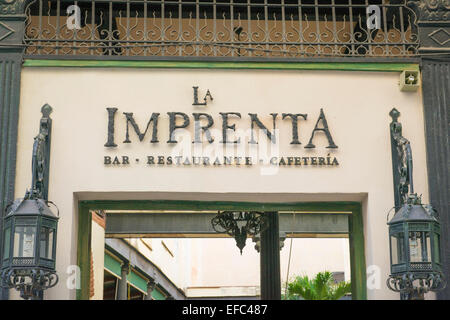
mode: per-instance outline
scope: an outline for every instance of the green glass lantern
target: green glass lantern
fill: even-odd
[[[19,199],[12,204],[6,214],[4,228],[4,247],[3,254],[2,269],[9,268],[19,268],[37,267],[54,271],[55,269],[56,243],[56,238],[58,217],[52,212],[44,200],[40,199]]]
[[[441,289],[445,284],[442,271],[442,264],[440,254],[440,225],[437,213],[431,206],[421,205],[421,200],[415,193],[409,196],[407,203],[401,206],[394,216],[388,223],[389,229],[391,273],[387,283],[390,289],[398,292],[407,293],[415,291],[421,294],[430,291],[435,291]]]
[[[55,268],[57,227],[59,217],[52,212],[47,203],[42,199],[30,197],[28,193],[25,198],[14,201],[12,205],[8,207],[4,221],[4,230],[2,266],[2,277],[7,287],[14,287],[21,292],[21,296],[26,299],[34,297],[41,291],[54,286],[58,281]]]

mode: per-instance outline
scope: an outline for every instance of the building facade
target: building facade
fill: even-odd
[[[60,214],[55,265],[60,279],[57,285],[45,292],[45,299],[90,299],[90,288],[105,285],[94,270],[109,269],[110,277],[106,280],[120,287],[118,264],[131,275],[136,296],[145,297],[145,282],[157,297],[183,298],[183,293],[145,260],[131,261],[115,246],[130,238],[198,238],[225,237],[210,224],[219,211],[265,213],[269,226],[258,239],[260,247],[261,298],[275,298],[280,290],[279,236],[290,238],[348,238],[353,299],[399,299],[385,284],[390,272],[389,236],[386,215],[402,201],[398,185],[403,182],[391,140],[390,124],[402,123],[402,135],[409,140],[413,150],[415,191],[440,212],[443,274],[450,279],[450,263],[448,157],[450,6],[446,0],[384,1],[197,1],[50,1],[0,0],[0,91],[0,207],[3,213],[10,201],[23,197],[31,182],[33,141],[40,129],[40,119],[52,119],[48,167],[42,180],[49,200],[57,204]],[[105,218],[104,233],[93,231],[97,214]],[[449,287],[426,298],[449,299]],[[3,289],[2,298],[16,298],[16,294]],[[211,260],[224,258],[212,251]],[[124,284],[118,292],[132,291]],[[145,274],[144,265],[156,274]]]

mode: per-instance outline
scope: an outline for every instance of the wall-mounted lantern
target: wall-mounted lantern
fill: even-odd
[[[412,155],[410,142],[402,136],[402,126],[397,120],[401,114],[394,108],[390,114],[393,119],[391,126],[392,155],[393,159],[396,211],[394,216],[388,223],[389,229],[391,274],[387,281],[387,286],[392,290],[401,293],[401,298],[410,300],[415,299],[424,299],[424,293],[431,291],[436,291],[444,288],[446,284],[442,271],[440,252],[440,225],[437,213],[430,205],[423,205],[420,197],[414,191],[412,169]]]
[[[32,197],[28,192],[24,199],[18,199],[10,206],[4,221],[4,242],[2,268],[2,273],[3,279],[7,286],[11,288],[15,288],[20,291],[22,298],[27,299],[37,297],[39,292],[55,285],[58,280],[55,270],[56,244],[56,238],[58,217],[52,212],[44,200]]]
[[[388,287],[392,290],[405,294],[407,299],[412,299],[416,298],[423,299],[423,294],[429,291],[435,291],[441,289],[445,284],[443,276],[440,255],[440,225],[436,211],[431,206],[421,205],[421,199],[416,195],[410,195],[407,202],[397,211],[392,219],[388,223],[389,227],[391,266],[391,274],[388,280]]]
[[[52,110],[49,105],[45,105],[42,109],[43,116],[40,125],[40,131],[34,142],[33,149],[32,170],[33,174],[31,191],[27,191],[23,199],[17,199],[7,207],[4,219],[3,240],[3,253],[1,259],[1,283],[3,287],[14,288],[20,291],[21,298],[28,299],[42,299],[42,291],[57,285],[58,279],[55,268],[57,229],[59,214],[55,215],[49,207],[50,203],[47,199],[48,185],[48,166],[51,128],[51,120],[49,116]]]

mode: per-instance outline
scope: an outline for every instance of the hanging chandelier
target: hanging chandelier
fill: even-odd
[[[219,233],[225,233],[231,236],[236,240],[236,244],[242,255],[242,251],[245,246],[247,237],[256,235],[263,231],[267,228],[268,224],[263,212],[247,211],[219,211],[216,217],[213,218],[211,222],[214,230]]]

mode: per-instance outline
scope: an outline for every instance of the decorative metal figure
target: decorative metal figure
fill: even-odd
[[[394,174],[395,194],[395,205],[396,213],[389,223],[391,274],[387,281],[388,288],[401,294],[401,300],[423,300],[425,292],[445,289],[446,283],[442,270],[442,265],[440,255],[440,226],[438,214],[430,205],[423,205],[420,196],[414,193],[413,180],[413,166],[410,142],[402,136],[402,125],[397,121],[400,114],[395,108],[389,113],[393,120],[390,126],[391,132],[392,154]],[[389,213],[387,219],[389,220]]]
[[[245,247],[247,236],[255,236],[267,228],[268,225],[262,212],[252,212],[219,211],[216,217],[212,219],[211,223],[214,230],[219,233],[225,233],[235,238],[238,249],[239,247],[241,255],[244,247]]]
[[[32,186],[31,190],[32,196],[48,200],[48,185],[49,173],[50,151],[51,136],[52,120],[50,116],[52,109],[50,105],[46,104],[41,108],[42,116],[40,123],[40,130],[34,141],[32,159]]]
[[[56,286],[58,279],[55,268],[57,222],[59,218],[59,211],[57,216],[50,210],[48,203],[54,204],[47,200],[48,192],[48,181],[51,126],[52,122],[49,116],[52,110],[50,106],[46,104],[41,109],[42,115],[39,133],[34,139],[32,161],[32,187],[26,193],[23,199],[17,199],[6,208],[6,214],[4,220],[4,246],[1,270],[1,287],[14,288],[19,291],[21,298],[38,300],[43,298],[43,290]]]
[[[412,156],[412,152],[409,140],[402,136],[402,125],[397,121],[401,113],[397,109],[393,108],[389,114],[393,120],[390,125],[392,153],[394,174],[395,196],[395,206],[400,206],[408,201],[408,194],[414,194],[414,188],[412,176],[413,169]]]

